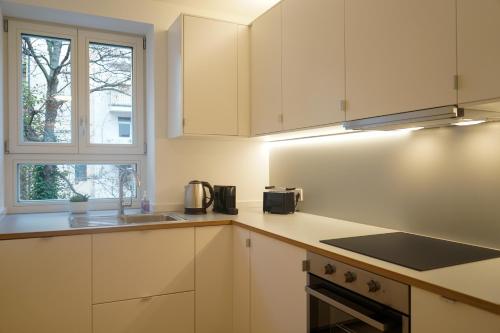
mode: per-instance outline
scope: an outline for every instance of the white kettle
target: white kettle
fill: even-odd
[[[206,209],[212,204],[214,197],[214,192],[213,188],[209,183],[205,181],[200,181],[194,180],[189,182],[189,184],[185,186],[184,205],[185,210],[185,214],[206,214]],[[210,196],[207,196],[207,188]]]

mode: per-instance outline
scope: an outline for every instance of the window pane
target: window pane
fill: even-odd
[[[130,117],[118,117],[118,121],[119,129],[118,127],[120,137],[126,137],[126,138],[131,136],[131,121]]]
[[[115,164],[46,164],[24,163],[18,165],[17,169],[18,189],[18,201],[68,200],[72,196],[76,194],[82,194],[89,195],[91,199],[107,199],[118,198],[119,188],[119,175],[120,169],[138,169],[136,164],[119,165]],[[126,197],[137,197],[137,191],[134,179],[130,176],[129,186],[125,186],[125,191],[124,193]]]
[[[90,118],[90,143],[95,144],[132,144],[133,140],[129,125],[129,135],[125,136],[119,135],[121,134],[119,118],[124,118],[133,119],[132,113],[133,109],[132,83],[133,73],[132,63],[133,55],[133,48],[120,46],[95,43],[89,43],[89,88],[90,94],[89,98]]]
[[[21,66],[22,84],[23,134],[23,142],[71,143],[71,98],[71,40],[22,34],[22,59]]]

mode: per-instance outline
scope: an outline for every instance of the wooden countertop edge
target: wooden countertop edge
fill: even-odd
[[[9,240],[33,238],[40,238],[64,236],[84,235],[91,234],[97,234],[130,231],[140,231],[177,228],[200,227],[209,226],[228,225],[232,224],[232,220],[215,220],[213,221],[178,222],[171,223],[149,224],[139,224],[115,226],[79,228],[63,230],[55,230],[18,233],[0,234],[0,240]]]
[[[423,281],[386,269],[320,248],[304,243],[264,230],[240,222],[229,220],[215,220],[211,221],[206,221],[184,222],[155,224],[114,226],[106,227],[87,228],[47,231],[28,232],[20,233],[0,234],[0,240],[9,240],[33,238],[38,238],[107,233],[129,231],[140,231],[164,229],[229,225],[234,225],[284,242],[304,249],[354,266],[386,277],[400,282],[426,290],[437,294],[449,299],[476,307],[495,314],[500,315],[500,305],[493,303],[465,294]]]
[[[439,295],[451,300],[459,302],[473,306],[495,314],[500,315],[500,305],[493,303],[462,293],[452,290],[402,274],[367,263],[342,255],[329,251],[279,235],[235,221],[232,224],[287,243],[330,258],[360,268],[409,285],[420,288]]]

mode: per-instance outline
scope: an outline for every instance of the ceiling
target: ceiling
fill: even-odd
[[[191,8],[197,11],[201,11],[218,12],[233,17],[241,18],[242,22],[238,23],[249,23],[257,17],[275,4],[281,0],[155,0],[162,2],[187,8]]]

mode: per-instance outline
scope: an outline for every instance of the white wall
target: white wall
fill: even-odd
[[[154,25],[154,40],[148,40],[149,47],[154,47],[154,54],[149,55],[155,66],[148,68],[146,75],[154,87],[154,110],[155,116],[148,119],[148,152],[153,155],[148,166],[149,174],[155,177],[149,177],[148,188],[158,209],[167,209],[178,206],[183,200],[183,187],[188,181],[196,178],[214,183],[235,184],[238,188],[238,201],[261,201],[263,187],[268,183],[268,156],[262,143],[255,142],[202,140],[167,140],[167,49],[167,31],[170,25],[181,12],[235,21],[241,23],[248,23],[251,19],[215,11],[206,11],[171,5],[161,1],[147,0],[135,1],[103,0],[13,0],[5,3],[41,6],[48,8],[147,23]],[[147,88],[146,95],[151,96],[152,90]]]
[[[274,144],[270,151],[270,183],[276,185],[301,186],[305,191],[305,200],[302,206],[302,211],[363,223],[500,248],[500,123],[491,123],[471,127],[431,129],[407,134],[389,134],[377,137],[349,136]]]
[[[3,105],[4,97],[4,64],[3,60],[4,56],[4,34],[0,32],[0,215],[4,212],[5,203],[4,192],[4,148],[3,141],[4,143],[4,103]],[[3,20],[3,15],[0,7],[0,22],[4,21]]]

